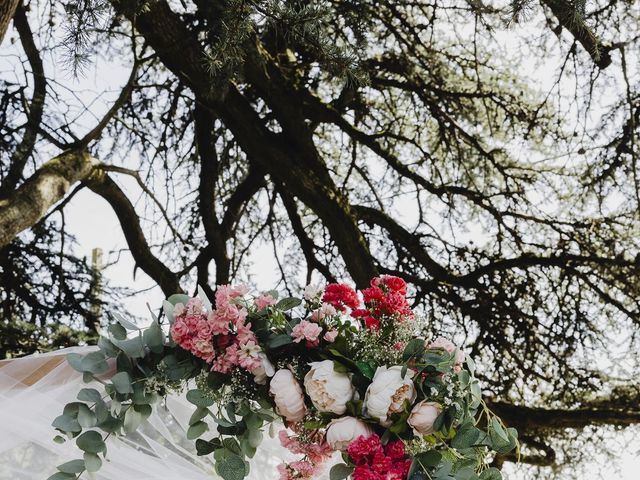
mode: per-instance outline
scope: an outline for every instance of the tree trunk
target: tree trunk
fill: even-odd
[[[19,3],[19,0],[0,0],[0,44],[1,44],[5,34],[12,19],[14,15],[16,9]]]
[[[21,186],[6,198],[0,201],[0,248],[11,242],[20,232],[31,227],[39,221],[54,204],[63,198],[73,184],[86,178],[92,171],[98,161],[85,152],[71,151],[62,154],[50,160],[40,168]]]

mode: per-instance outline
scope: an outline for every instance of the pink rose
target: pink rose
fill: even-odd
[[[291,335],[295,343],[299,343],[303,340],[306,340],[306,345],[309,347],[313,347],[319,345],[319,337],[322,332],[322,328],[315,323],[303,320],[293,328]]]

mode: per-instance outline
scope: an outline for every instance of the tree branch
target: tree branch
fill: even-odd
[[[18,234],[38,222],[55,203],[62,199],[73,184],[86,178],[97,164],[97,160],[84,151],[68,151],[48,161],[40,168],[14,192],[5,199],[0,201],[0,247],[7,245]]]
[[[104,198],[112,207],[117,216],[129,248],[136,264],[159,285],[166,296],[182,292],[177,274],[173,272],[152,253],[139,222],[139,217],[133,205],[117,184],[104,171],[96,171],[86,182],[87,186],[93,191]]]

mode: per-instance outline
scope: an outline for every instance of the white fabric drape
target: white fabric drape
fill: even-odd
[[[69,352],[88,353],[93,347],[77,347],[0,363],[0,480],[43,480],[56,471],[55,466],[64,462],[83,457],[72,439],[61,445],[52,441],[57,432],[50,424],[62,411],[65,404],[75,400],[80,388],[93,387],[101,391],[101,385],[84,384],[81,375],[70,367],[64,359]],[[210,480],[216,478],[211,457],[197,457],[193,441],[185,440],[189,419],[195,407],[187,402],[183,396],[171,396],[161,405],[156,405],[152,415],[135,434],[124,437],[112,437],[107,440],[108,454],[101,470],[94,475],[84,474],[82,478],[98,480]],[[271,439],[266,431],[265,438],[251,464],[250,480],[278,479],[276,467],[281,461],[294,459],[291,454],[281,447],[277,439]],[[210,430],[215,431],[214,425],[210,425]]]

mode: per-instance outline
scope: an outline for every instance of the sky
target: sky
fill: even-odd
[[[91,258],[92,249],[99,248],[105,252],[105,261],[111,261],[116,255],[108,253],[126,249],[126,244],[119,224],[112,210],[104,200],[85,188],[75,195],[65,209],[65,219],[68,231],[74,234],[77,242],[76,253]],[[124,83],[129,73],[128,66],[116,59],[108,60],[85,72],[85,76],[75,79],[50,58],[45,60],[46,71],[53,73],[70,88],[74,95],[83,100],[94,98],[92,110],[80,123],[85,124],[87,129],[94,124],[92,116],[98,117],[109,105],[114,95]],[[160,305],[163,298],[162,293],[152,280],[138,269],[134,278],[134,263],[129,253],[124,251],[117,262],[109,267],[105,274],[109,281],[118,286],[126,286],[140,292],[132,297],[124,299],[125,308],[135,316],[147,317],[147,303],[153,307]],[[249,259],[253,282],[263,290],[270,290],[276,280],[276,267],[271,249],[253,251]],[[624,457],[615,462],[621,474],[609,477],[621,480],[638,480],[640,476],[640,443],[631,436]],[[22,72],[16,68],[16,49],[5,40],[0,51],[0,78],[7,80],[22,78]],[[523,74],[532,78],[532,82],[538,82],[543,89],[551,80],[545,69],[545,64],[528,60],[521,64]],[[133,201],[140,192],[130,178],[119,176],[118,181]],[[507,45],[514,36],[506,30],[497,34]],[[588,474],[580,480],[594,480],[604,478],[594,470],[592,474]],[[7,39],[14,34],[10,30]],[[509,48],[518,48],[514,44]]]

